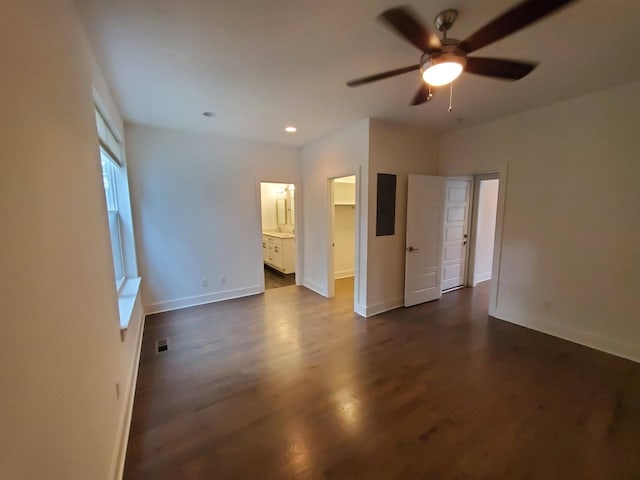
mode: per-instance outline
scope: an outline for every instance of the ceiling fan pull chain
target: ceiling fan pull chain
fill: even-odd
[[[430,84],[429,83],[428,90],[428,100],[431,100],[433,95],[431,90],[432,88]]]
[[[451,112],[452,112],[452,104],[453,86],[453,82],[451,82],[450,87],[450,94],[448,111]]]

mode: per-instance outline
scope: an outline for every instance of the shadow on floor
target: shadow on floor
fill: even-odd
[[[284,274],[280,272],[265,265],[264,267],[265,283],[265,290],[293,285],[295,285],[295,273],[289,274]]]

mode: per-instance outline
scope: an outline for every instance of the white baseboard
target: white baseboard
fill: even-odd
[[[139,367],[143,334],[145,322],[145,315],[143,314],[140,320],[140,327],[136,344],[136,350],[133,361],[134,361],[131,378],[129,380],[129,387],[127,400],[124,413],[124,417],[121,423],[121,432],[119,438],[119,445],[117,449],[117,454],[115,467],[114,480],[121,480],[123,477],[131,423]]]
[[[492,276],[492,272],[485,272],[487,273],[478,274],[474,275],[474,285],[486,281],[491,280]]]
[[[236,289],[189,297],[152,304],[145,306],[145,314],[159,313],[184,308],[222,301],[263,293],[260,286],[253,286],[244,288]]]
[[[335,279],[341,279],[351,277],[355,276],[354,275],[354,271],[355,270],[351,269],[350,270],[346,270],[336,271],[335,274]]]
[[[397,297],[380,302],[366,307],[366,317],[374,316],[375,315],[391,310],[404,306],[404,297]]]
[[[356,304],[354,308],[355,313],[362,317],[366,317],[366,306],[361,304]]]
[[[302,285],[305,287],[322,296],[327,297],[328,295],[327,289],[307,279],[304,279]]]
[[[636,362],[640,362],[640,346],[627,343],[619,340],[606,337],[571,326],[551,321],[546,319],[536,318],[532,316],[511,310],[497,308],[493,316],[498,319],[512,323],[560,338],[575,343],[595,349]]]

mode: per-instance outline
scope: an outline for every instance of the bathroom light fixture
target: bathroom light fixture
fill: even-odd
[[[287,133],[293,133],[297,132],[297,128],[293,126],[288,126],[284,128]]]

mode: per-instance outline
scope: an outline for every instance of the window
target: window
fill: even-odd
[[[105,192],[111,245],[116,285],[116,289],[120,289],[125,279],[123,248],[121,233],[120,216],[118,205],[118,196],[117,192],[118,178],[120,174],[120,167],[104,148],[100,147],[100,154],[104,188]]]
[[[97,106],[96,109],[96,126],[99,139],[99,155],[103,179],[103,183],[106,201],[106,216],[109,231],[120,321],[121,336],[123,340],[133,314],[135,302],[140,288],[141,279],[138,277],[128,180],[123,137],[117,135]],[[98,98],[96,104],[101,104]]]

